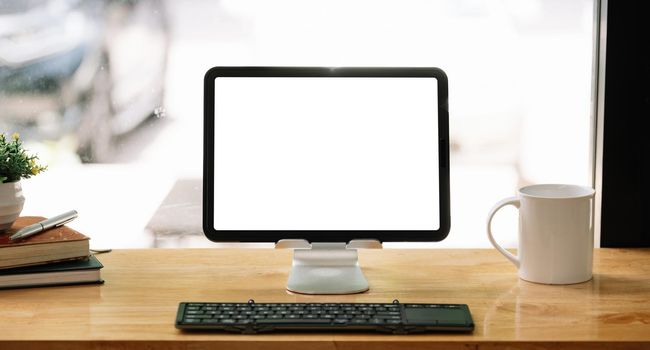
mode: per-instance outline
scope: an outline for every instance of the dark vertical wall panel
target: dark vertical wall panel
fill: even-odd
[[[601,247],[650,247],[650,175],[649,171],[650,157],[650,108],[650,58],[648,54],[650,43],[650,14],[648,1],[608,0],[607,19],[606,68],[605,86],[603,171],[601,234]]]

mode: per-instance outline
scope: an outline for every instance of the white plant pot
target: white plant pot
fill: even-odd
[[[22,192],[20,181],[8,183],[0,183],[0,232],[4,231],[10,228],[14,222],[19,216],[23,208],[25,199]]]

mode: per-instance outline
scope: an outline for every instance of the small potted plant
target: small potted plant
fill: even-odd
[[[11,227],[14,222],[20,215],[25,200],[23,196],[20,180],[29,178],[47,169],[37,163],[38,157],[34,155],[29,155],[23,147],[18,133],[14,133],[11,137],[11,139],[7,139],[4,134],[0,134],[0,233]]]

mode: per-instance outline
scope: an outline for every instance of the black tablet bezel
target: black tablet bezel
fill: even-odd
[[[382,242],[407,242],[441,241],[448,235],[450,228],[450,208],[448,106],[448,86],[446,74],[440,68],[418,67],[340,67],[333,68],[322,67],[213,67],[205,73],[204,84],[204,150],[203,173],[203,229],[207,238],[215,242],[276,242],[281,239],[305,239],[311,242],[348,242],[354,239],[376,239]],[[214,97],[215,79],[220,77],[409,77],[436,78],[438,85],[438,128],[439,150],[439,189],[440,225],[438,230],[216,230],[214,224],[214,105]]]

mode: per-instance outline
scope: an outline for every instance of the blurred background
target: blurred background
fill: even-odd
[[[91,1],[68,0],[0,0],[0,133],[19,132],[28,150],[37,153],[49,170],[22,182],[26,199],[23,215],[52,216],[74,208],[81,214],[70,226],[90,236],[92,248],[189,247],[220,246],[205,239],[201,229],[202,123],[203,75],[208,68],[219,65],[248,66],[435,66],[448,73],[450,114],[452,230],[446,241],[425,244],[393,243],[392,247],[489,247],[484,228],[488,210],[500,199],[514,195],[520,186],[535,183],[572,183],[591,186],[591,96],[594,19],[594,0],[441,0],[437,1],[329,0],[229,0],[211,1],[119,0]],[[514,208],[506,208],[492,222],[496,238],[507,247],[516,247],[517,214]]]

